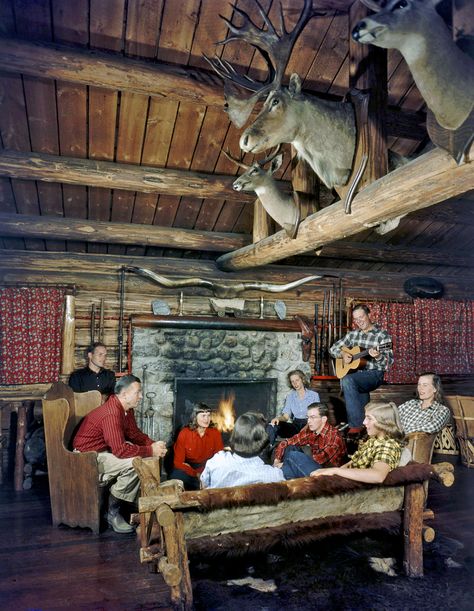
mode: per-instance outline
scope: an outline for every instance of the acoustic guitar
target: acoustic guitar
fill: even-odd
[[[336,358],[336,375],[340,380],[352,370],[356,370],[365,366],[366,360],[363,358],[369,355],[369,349],[361,351],[358,345],[350,348],[344,346],[341,351],[352,355],[352,361],[347,364],[344,362],[342,357]],[[392,342],[387,342],[378,346],[377,349],[380,352],[390,347]]]

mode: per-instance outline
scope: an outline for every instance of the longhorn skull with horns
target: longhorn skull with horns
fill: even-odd
[[[212,290],[215,296],[221,298],[232,298],[246,290],[257,290],[276,293],[282,292],[293,289],[305,283],[322,278],[322,276],[314,275],[308,276],[292,282],[283,285],[273,284],[258,281],[229,284],[213,281],[195,277],[183,279],[173,280],[155,273],[148,269],[131,266],[123,266],[124,271],[133,272],[148,278],[162,286],[170,288],[199,287],[203,287]]]
[[[283,155],[279,153],[281,147],[279,146],[270,155],[261,160],[256,160],[252,165],[247,165],[240,159],[233,157],[229,151],[223,153],[227,158],[246,170],[233,183],[233,189],[237,191],[255,191],[267,213],[284,229],[290,238],[296,237],[300,219],[300,207],[295,192],[292,196],[279,190],[275,181],[272,176],[281,166]],[[269,163],[269,169],[265,171],[264,166]]]
[[[280,3],[280,35],[257,0],[253,0],[266,26],[265,30],[256,26],[246,12],[234,5],[234,10],[244,21],[240,27],[223,17],[230,30],[229,36],[218,44],[226,44],[232,41],[241,40],[248,43],[260,52],[268,67],[268,77],[265,82],[259,82],[237,72],[230,63],[219,58],[206,58],[216,72],[225,80],[226,109],[232,122],[238,127],[242,127],[249,117],[257,100],[266,97],[263,107],[255,122],[244,131],[240,139],[240,148],[247,152],[257,153],[282,143],[291,143],[301,157],[307,161],[314,171],[328,188],[345,185],[350,177],[355,149],[356,133],[354,110],[350,102],[333,102],[302,94],[300,77],[292,73],[288,89],[282,86],[283,76],[296,40],[310,19],[323,13],[313,10],[312,0],[304,0],[304,6],[292,32],[287,31]],[[252,91],[252,95],[247,99],[238,98],[237,88]]]

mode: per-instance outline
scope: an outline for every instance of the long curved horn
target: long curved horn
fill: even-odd
[[[295,288],[303,284],[313,280],[321,279],[324,276],[318,275],[311,275],[295,281],[282,285],[274,284],[270,284],[262,282],[249,282],[243,283],[244,290],[256,289],[268,292],[274,292],[272,293],[283,292]]]
[[[181,288],[191,286],[200,286],[211,289],[213,288],[213,283],[207,280],[195,277],[183,279],[173,280],[157,274],[148,269],[131,266],[124,266],[125,271],[133,272],[148,278],[159,284],[168,288]]]

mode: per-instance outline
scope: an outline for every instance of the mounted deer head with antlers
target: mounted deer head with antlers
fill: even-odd
[[[247,42],[260,52],[268,67],[268,78],[263,82],[258,82],[244,75],[239,75],[229,62],[216,58],[212,59],[206,58],[217,73],[224,79],[227,111],[233,123],[238,127],[243,127],[258,99],[266,98],[262,110],[253,124],[244,131],[240,139],[240,147],[247,152],[257,153],[282,143],[292,143],[300,156],[305,159],[328,188],[346,184],[351,172],[355,147],[356,128],[353,108],[350,103],[326,101],[312,96],[306,96],[301,93],[301,81],[296,73],[291,76],[288,89],[282,86],[283,75],[296,40],[310,19],[320,13],[313,10],[311,0],[304,0],[303,9],[293,30],[288,33],[280,4],[280,35],[276,30],[258,1],[254,1],[265,24],[266,30],[258,28],[243,10],[234,6],[234,12],[240,15],[244,25],[238,26],[224,18],[231,33],[220,45],[237,40]],[[237,88],[243,88],[254,92],[248,99],[238,98]]]
[[[459,49],[453,40],[451,33],[434,8],[441,0],[382,0],[378,2],[374,0],[361,0],[363,4],[377,13],[365,18],[357,23],[352,32],[352,36],[356,41],[381,47],[398,49],[409,66],[418,89],[440,125],[448,130],[454,130],[460,127],[472,112],[474,105],[474,61]]]
[[[295,238],[300,220],[300,208],[294,195],[286,194],[278,189],[277,184],[272,175],[279,169],[282,163],[283,155],[279,153],[280,145],[271,155],[250,165],[243,163],[241,159],[234,158],[229,152],[223,152],[227,158],[246,170],[246,171],[233,182],[233,189],[237,191],[255,191],[267,213],[284,229],[290,238]],[[264,169],[266,164],[270,164],[269,169]]]

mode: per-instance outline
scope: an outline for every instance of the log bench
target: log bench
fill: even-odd
[[[309,477],[268,484],[256,484],[227,488],[184,491],[181,482],[171,480],[159,484],[159,460],[136,458],[133,463],[141,478],[142,494],[139,500],[140,532],[140,562],[150,565],[151,570],[160,572],[171,589],[171,598],[175,609],[192,609],[192,589],[188,563],[188,554],[238,554],[268,550],[277,544],[297,545],[336,534],[344,534],[383,529],[401,531],[404,542],[404,570],[409,577],[423,577],[422,537],[425,528],[423,520],[434,518],[433,512],[424,509],[424,497],[423,483],[433,477],[449,487],[454,482],[453,467],[449,462],[432,465],[413,463],[396,469],[389,474],[383,485],[372,485],[355,482],[336,476],[315,479]],[[434,533],[433,528],[427,528],[427,539],[432,540]]]

